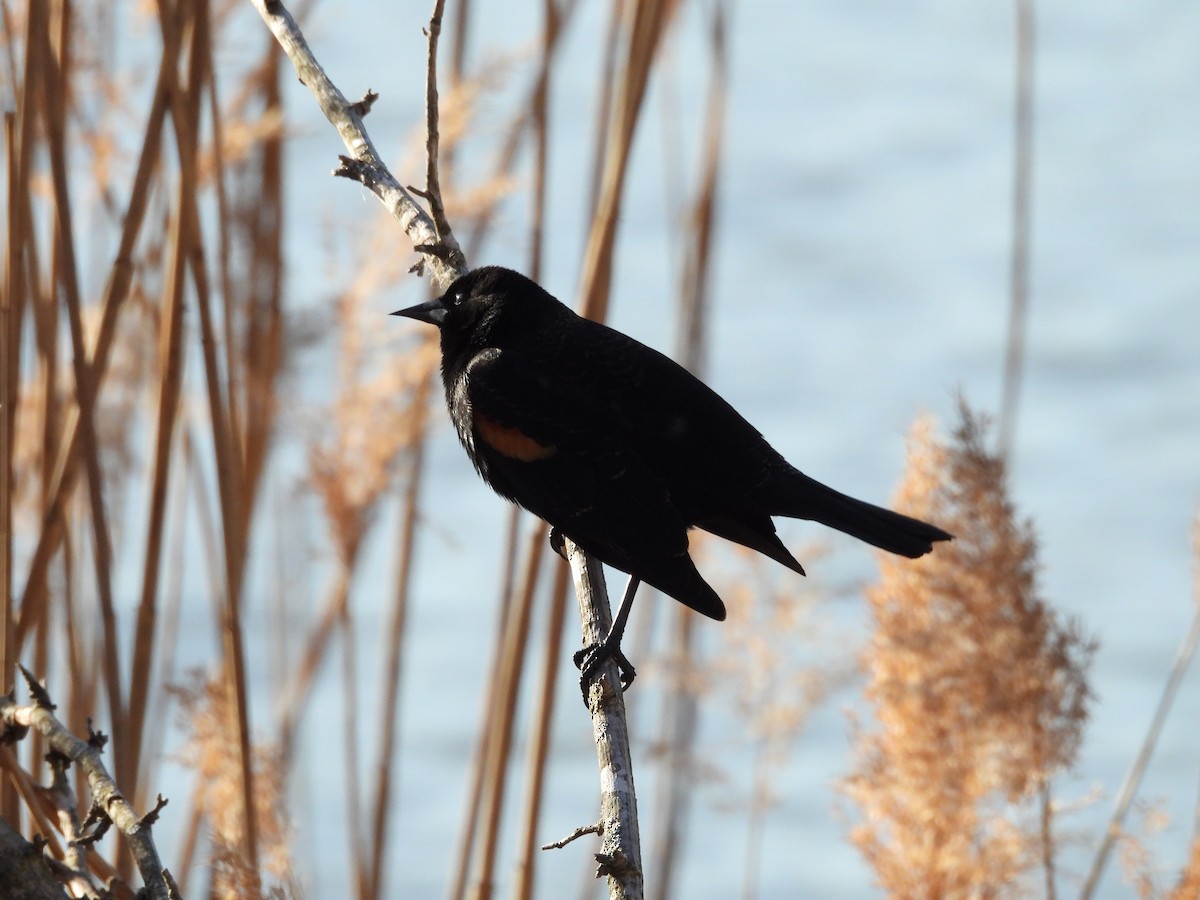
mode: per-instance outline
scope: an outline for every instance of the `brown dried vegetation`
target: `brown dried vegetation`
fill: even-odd
[[[982,424],[965,408],[951,445],[936,441],[929,420],[920,421],[911,434],[907,474],[895,500],[898,509],[941,524],[957,537],[951,544],[916,562],[882,557],[880,582],[867,592],[876,627],[862,658],[870,680],[865,691],[878,726],[858,734],[858,763],[843,788],[860,810],[862,820],[851,836],[875,870],[880,884],[895,896],[985,896],[1018,892],[1019,878],[1040,860],[1050,867],[1054,852],[1049,787],[1052,777],[1072,764],[1083,733],[1089,697],[1085,668],[1093,648],[1074,626],[1064,624],[1038,595],[1036,543],[1030,523],[1020,521],[1008,497],[1003,461],[985,449]]]

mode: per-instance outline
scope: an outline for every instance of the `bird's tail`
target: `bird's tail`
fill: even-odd
[[[916,558],[930,552],[934,543],[952,539],[952,535],[931,524],[845,495],[800,473],[796,473],[802,481],[792,483],[792,490],[788,491],[787,507],[774,514],[816,521],[884,550],[910,558]]]

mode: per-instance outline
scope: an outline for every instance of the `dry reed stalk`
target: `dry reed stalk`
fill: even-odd
[[[173,485],[173,496],[167,500],[171,506],[168,530],[173,539],[167,553],[167,572],[160,621],[156,667],[148,677],[154,685],[165,686],[177,682],[177,660],[184,600],[185,540],[188,510],[187,496],[194,463],[184,431],[180,438],[178,473]],[[165,690],[155,690],[151,698],[151,707],[146,716],[141,745],[144,751],[138,777],[138,788],[142,793],[134,797],[138,807],[144,806],[148,799],[144,795],[150,785],[159,783],[160,755],[153,751],[166,745],[171,699]]]
[[[386,896],[384,889],[384,864],[388,857],[388,839],[394,807],[392,789],[395,752],[399,722],[399,706],[403,650],[417,530],[417,521],[424,468],[424,440],[416,440],[412,448],[404,493],[401,502],[401,520],[395,589],[387,627],[386,660],[383,673],[382,730],[374,789],[374,802],[370,835],[370,866],[368,871],[366,896],[374,898]],[[431,369],[413,394],[412,405],[416,432],[424,436],[428,426],[426,415],[434,377]]]
[[[657,57],[661,40],[668,31],[677,8],[676,0],[649,0],[634,3],[622,2],[621,35],[624,39],[626,51],[619,74],[619,84],[603,154],[599,195],[589,231],[580,281],[579,314],[600,321],[605,319],[609,297],[616,231],[623,200],[626,170],[632,149],[634,134],[643,110],[647,83]]]
[[[714,6],[710,39],[711,69],[695,195],[684,216],[683,265],[680,276],[680,328],[678,361],[695,374],[703,376],[706,354],[706,329],[713,243],[717,218],[717,196],[728,73],[726,47],[726,15],[723,3]],[[692,793],[690,781],[686,776],[686,761],[691,758],[699,722],[696,693],[686,689],[685,679],[672,679],[665,687],[660,743],[665,749],[665,763],[659,789],[661,810],[652,842],[658,875],[652,882],[652,897],[663,900],[672,894],[676,863],[684,845]],[[695,616],[680,605],[672,611],[672,655],[676,664],[686,669],[692,665]]]
[[[66,305],[76,408],[78,412],[89,505],[95,584],[100,605],[104,650],[104,686],[112,719],[115,767],[119,774],[127,754],[125,713],[119,669],[120,654],[112,587],[112,549],[103,490],[104,481],[94,417],[98,380],[89,361],[84,339],[82,299],[74,247],[75,235],[68,180],[65,122],[66,116],[66,81],[69,77],[68,57],[61,42],[56,48],[51,38],[49,7],[35,4],[30,16],[29,55],[41,58],[47,153],[49,157],[53,187],[55,275]],[[65,17],[58,22],[65,31]]]
[[[1196,517],[1192,534],[1193,578],[1193,614],[1189,627],[1177,652],[1143,742],[1123,781],[1099,846],[1080,893],[1081,898],[1091,898],[1098,888],[1109,857],[1116,844],[1123,841],[1127,857],[1127,868],[1136,871],[1149,868],[1149,852],[1126,833],[1124,823],[1143,777],[1148,768],[1159,738],[1184,677],[1200,645],[1200,516]],[[1200,836],[1194,834],[1189,857],[1180,884],[1194,883],[1198,876],[1197,851],[1200,846]],[[1200,807],[1197,807],[1195,830],[1200,833]]]
[[[628,17],[631,0],[615,0],[609,7],[608,21],[603,44],[603,53],[595,119],[596,132],[592,139],[593,151],[591,176],[589,180],[589,198],[587,207],[589,222],[594,222],[600,205],[600,199],[605,169],[606,153],[614,123],[613,111],[614,99],[614,90],[617,84],[617,59],[621,44],[622,26]]]
[[[311,694],[312,686],[318,674],[345,608],[349,601],[351,573],[343,564],[338,569],[320,614],[309,633],[303,649],[291,675],[280,694],[276,726],[283,764],[290,768],[294,760],[298,731],[303,714]]]
[[[496,780],[495,773],[508,771],[513,743],[507,736],[512,724],[504,724],[504,710],[511,708],[510,694],[519,683],[526,660],[523,653],[512,657],[513,649],[532,645],[531,616],[509,615],[520,572],[536,571],[543,554],[544,536],[534,538],[521,562],[516,553],[520,527],[525,519],[515,508],[509,518],[508,546],[499,603],[501,626],[491,677],[487,680],[492,694],[485,703],[479,743],[473,766],[466,817],[451,896],[465,896],[470,879],[495,868],[495,848],[503,811],[504,784]],[[469,246],[478,243],[493,221],[499,199],[512,183],[511,172],[519,142],[531,126],[538,128],[538,111],[522,109],[513,120],[490,180],[474,191],[474,201],[468,202],[458,193],[448,196],[447,207],[471,212],[465,223]],[[479,79],[459,81],[449,96],[450,133],[458,137],[464,133],[465,113],[477,93]],[[535,195],[531,249],[532,265],[539,266],[540,203],[544,203],[544,166],[535,164]],[[558,45],[558,31],[546,36],[540,72],[531,95],[536,108],[541,82],[549,78],[549,56]],[[550,721],[548,708],[536,720],[538,731],[532,737],[532,747],[545,746]],[[527,812],[539,803],[540,771],[526,794]],[[531,838],[526,831],[525,852],[529,855]],[[574,8],[574,0],[567,0],[566,10]],[[536,826],[526,815],[528,829]]]
[[[122,783],[135,783],[133,777],[139,768],[145,718],[152,679],[160,586],[159,582],[169,480],[174,457],[173,446],[178,417],[183,378],[183,307],[186,251],[178,212],[185,200],[176,196],[174,204],[176,212],[169,230],[167,276],[164,281],[163,314],[160,321],[159,354],[160,378],[152,479],[141,595],[133,641],[134,658],[131,673],[129,699],[129,761],[126,771],[121,773]]]
[[[579,4],[578,0],[544,0],[547,22],[537,63],[538,70],[527,100],[520,103],[497,153],[491,175],[485,184],[511,184],[515,165],[523,142],[532,131],[535,144],[535,160],[548,158],[548,146],[543,146],[542,123],[537,120],[542,116],[551,78],[563,36]],[[545,204],[545,183],[541,163],[534,166],[532,214],[530,237],[530,266],[527,274],[535,281],[540,279],[543,238],[539,211]],[[493,226],[497,205],[489,202],[482,207],[470,210],[471,217],[466,224],[464,244],[468,258],[475,258],[485,236]]]
[[[493,711],[494,738],[490,741],[483,779],[483,801],[480,816],[482,824],[478,862],[467,891],[469,896],[480,898],[490,896],[493,890],[497,848],[501,832],[501,816],[507,784],[506,772],[512,748],[516,703],[525,668],[526,648],[530,642],[530,624],[546,540],[539,528],[530,535],[531,548],[527,555],[524,573],[504,621],[499,654],[500,668],[489,706]]]
[[[346,837],[349,843],[348,856],[351,861],[355,897],[365,900],[368,876],[367,845],[362,833],[364,821],[362,810],[363,803],[359,761],[359,711],[362,707],[356,672],[358,655],[356,651],[353,610],[348,602],[341,607],[338,628],[342,645],[341,732],[345,770],[342,792],[346,807]]]
[[[521,898],[532,898],[536,872],[536,856],[539,846],[536,836],[539,827],[552,731],[554,700],[557,694],[568,603],[569,569],[560,559],[553,562],[554,575],[548,598],[549,608],[545,628],[543,662],[531,720],[532,733],[526,758],[525,777],[526,791],[517,846],[518,857],[516,879],[512,895]]]
[[[702,153],[699,161],[697,185],[685,219],[684,262],[681,277],[681,363],[699,375],[705,368],[707,314],[710,300],[714,241],[718,218],[718,189],[723,148],[726,100],[728,89],[727,12],[725,3],[717,3],[713,9],[711,29],[711,72],[702,133]]]
[[[482,697],[479,734],[472,763],[462,835],[455,859],[452,886],[447,895],[452,898],[466,898],[479,842],[479,827],[483,819],[484,785],[493,743],[499,738],[492,729],[494,701],[499,691],[499,673],[504,664],[502,641],[493,642],[493,654],[485,683],[489,687]],[[497,624],[493,629],[493,633],[502,634],[512,599],[497,609]]]
[[[6,686],[15,661],[15,621],[12,601],[13,569],[13,484],[15,417],[19,379],[20,311],[13,308],[15,299],[20,296],[17,286],[20,249],[12,223],[16,220],[15,199],[18,191],[17,168],[13,163],[16,148],[14,115],[7,111],[4,116],[4,142],[8,161],[6,189],[8,231],[5,243],[4,271],[6,276],[0,303],[0,676]],[[0,783],[0,819],[15,822],[19,814],[16,797],[6,784]]]
[[[658,816],[654,823],[650,843],[656,870],[649,896],[655,900],[667,900],[673,893],[677,868],[684,850],[694,784],[690,770],[699,724],[699,708],[697,695],[687,687],[689,669],[696,664],[694,642],[696,618],[687,607],[681,607],[670,612],[670,642],[667,664],[677,673],[663,687],[665,693],[661,715],[660,736],[655,743],[662,748],[662,763],[658,789]]]
[[[1001,453],[1011,462],[1020,389],[1025,361],[1025,338],[1029,289],[1032,193],[1035,16],[1033,0],[1016,0],[1016,70],[1014,116],[1014,148],[1009,298],[1010,302],[999,424],[999,445]]]
[[[897,895],[975,896],[980,890],[999,897],[1020,891],[1020,878],[1036,866],[1051,867],[1054,844],[1042,820],[1050,808],[1028,815],[1054,774],[1073,764],[1084,726],[1089,695],[1085,672],[1093,647],[1039,598],[1036,585],[1037,547],[1030,524],[1019,521],[1008,497],[1004,461],[983,449],[984,428],[964,405],[952,445],[936,442],[929,421],[918,422],[911,439],[908,470],[895,505],[911,514],[943,525],[957,538],[919,561],[882,558],[880,582],[867,592],[876,627],[863,660],[870,679],[865,693],[879,725],[857,736],[857,765],[843,787],[863,816],[851,836],[885,889]]]
[[[563,16],[558,10],[557,0],[543,0],[543,26],[538,71],[534,83],[530,107],[530,114],[534,145],[532,213],[529,234],[530,254],[527,275],[536,282],[541,279],[547,192],[546,172],[549,166],[549,98],[552,84],[553,62],[562,32]]]

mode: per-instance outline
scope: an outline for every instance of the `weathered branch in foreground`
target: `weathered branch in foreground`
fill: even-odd
[[[158,811],[166,801],[160,800],[154,811],[143,817],[138,815],[122,794],[100,758],[100,748],[104,740],[94,734],[91,741],[85,741],[72,734],[52,713],[52,706],[44,692],[31,683],[35,693],[35,702],[29,705],[19,705],[9,696],[0,697],[0,721],[3,725],[3,739],[10,742],[21,738],[30,727],[43,734],[51,749],[76,765],[84,772],[92,795],[93,812],[89,818],[100,815],[117,827],[127,839],[145,886],[146,895],[154,900],[171,900],[178,895],[173,892],[171,876],[162,864],[151,834],[151,827]]]
[[[465,260],[456,240],[447,226],[439,227],[391,173],[380,157],[363,124],[363,120],[377,96],[369,91],[361,101],[352,104],[334,84],[314,56],[299,27],[283,4],[274,0],[252,0],[255,6],[296,70],[298,78],[313,94],[326,117],[337,130],[350,154],[335,173],[359,181],[375,194],[401,226],[430,268],[435,284],[445,286],[466,270]],[[429,111],[431,146],[436,151],[436,106]],[[431,48],[436,48],[437,30],[430,29]],[[440,209],[441,201],[432,190],[436,199],[430,201],[434,209]],[[440,22],[440,9],[434,13]]]

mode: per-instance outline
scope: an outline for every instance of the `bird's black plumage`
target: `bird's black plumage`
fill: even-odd
[[[397,313],[438,325],[441,333],[442,374],[448,408],[460,438],[477,471],[495,491],[541,517],[601,561],[637,577],[710,618],[724,619],[725,605],[697,571],[688,553],[688,529],[695,526],[760,552],[803,575],[803,568],[777,537],[773,515],[814,520],[896,554],[917,558],[951,535],[933,525],[848,497],[806,476],[791,465],[726,401],[670,358],[605,325],[581,318],[528,278],[504,268],[486,266],[458,278],[442,297]]]

